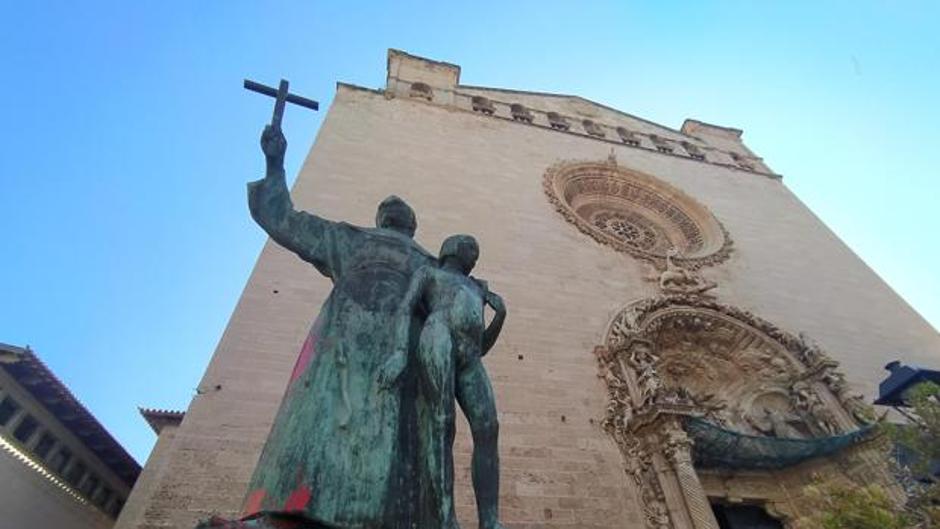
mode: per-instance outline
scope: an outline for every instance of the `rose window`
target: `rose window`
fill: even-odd
[[[678,250],[677,263],[691,269],[723,261],[730,253],[731,241],[721,224],[704,206],[674,187],[651,176],[610,163],[562,163],[552,167],[545,175],[544,188],[550,199],[569,221],[596,240],[626,253],[661,264],[671,249]]]
[[[594,217],[594,225],[603,231],[634,247],[645,250],[650,250],[657,246],[657,240],[662,240],[653,229],[621,213],[605,212]]]

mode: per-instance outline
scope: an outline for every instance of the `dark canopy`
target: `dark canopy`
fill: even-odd
[[[689,418],[686,422],[686,428],[689,435],[694,441],[693,451],[696,465],[705,468],[758,469],[777,469],[791,466],[809,459],[834,453],[858,442],[871,433],[871,426],[842,435],[809,439],[781,438],[750,435],[725,429],[698,418]]]

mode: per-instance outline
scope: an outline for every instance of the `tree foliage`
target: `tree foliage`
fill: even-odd
[[[811,517],[810,524],[825,529],[907,529],[911,527],[908,517],[898,511],[898,507],[878,485],[856,486],[852,487],[840,484],[817,484],[807,487],[804,492],[813,505],[815,513]]]
[[[909,490],[910,495],[908,508],[916,521],[916,527],[935,529],[940,527],[940,483],[934,474],[940,461],[940,386],[932,383],[923,383],[914,387],[904,398],[910,407],[909,418],[911,423],[901,426],[893,426],[889,430],[896,443],[909,457],[909,474],[916,478]]]
[[[817,483],[804,490],[814,512],[807,525],[824,529],[940,529],[940,484],[933,474],[940,459],[940,386],[930,383],[922,383],[910,390],[904,398],[909,406],[907,413],[908,423],[903,425],[885,425],[886,430],[905,457],[906,468],[900,468],[908,495],[907,505],[897,506],[881,487],[871,484],[864,486],[829,483]]]

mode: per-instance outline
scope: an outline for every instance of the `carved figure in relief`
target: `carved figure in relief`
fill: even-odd
[[[679,256],[678,250],[674,248],[670,248],[667,252],[665,258],[665,269],[659,276],[659,285],[663,292],[674,294],[696,294],[701,295],[717,286],[717,283],[707,280],[698,274],[676,264],[673,259]]]
[[[641,466],[639,449],[634,446],[629,446],[626,451],[626,473],[632,477],[637,486],[643,486],[642,468]]]
[[[799,339],[802,344],[799,354],[800,359],[807,367],[811,369],[825,363],[830,362],[817,343],[804,333],[800,331]]]
[[[648,364],[643,366],[638,374],[637,381],[641,394],[641,400],[644,405],[648,405],[655,402],[658,394],[663,387],[661,380],[652,364]]]
[[[630,363],[635,367],[640,367],[651,366],[659,361],[659,357],[653,351],[653,345],[650,341],[643,339],[637,339],[633,341],[629,357]]]
[[[635,340],[631,345],[628,362],[634,368],[641,397],[638,406],[648,405],[654,402],[657,395],[663,387],[662,381],[656,370],[655,365],[660,358],[653,352],[652,343],[647,340]]]
[[[601,426],[609,432],[616,435],[618,430],[628,423],[632,417],[633,408],[627,385],[621,375],[610,349],[605,347],[597,347],[594,352],[599,361],[599,371],[597,376],[604,379],[608,392],[608,398],[605,415]]]
[[[844,375],[831,367],[827,367],[822,373],[821,378],[822,381],[835,395],[840,396],[846,392],[848,388]]]
[[[876,420],[873,408],[866,404],[863,395],[857,393],[844,396],[840,394],[841,403],[859,424],[864,425],[873,424]]]
[[[502,299],[488,289],[485,283],[468,276],[479,256],[479,248],[474,238],[468,235],[454,235],[443,241],[439,256],[440,266],[425,266],[416,271],[398,310],[397,347],[378,373],[381,387],[389,388],[397,382],[409,364],[409,348],[414,314],[423,306],[427,314],[414,354],[424,406],[419,408],[419,445],[429,482],[426,492],[430,497],[442,528],[457,528],[453,502],[453,478],[454,402],[455,396],[468,421],[473,439],[472,478],[481,529],[502,529],[498,516],[499,467],[497,444],[498,428],[494,394],[481,359],[495,344],[507,312]],[[489,327],[484,325],[484,304],[496,311]]]
[[[690,457],[690,452],[692,445],[691,440],[681,426],[676,425],[667,428],[662,440],[666,457],[674,464],[683,459]]]
[[[812,388],[805,381],[796,381],[791,388],[791,393],[794,407],[801,412],[805,419],[821,433],[831,435],[837,433],[838,427],[835,418]]]
[[[791,416],[786,416],[779,410],[773,408],[763,407],[757,419],[750,414],[745,414],[746,421],[757,431],[762,434],[770,437],[785,438],[797,438],[802,436],[789,424],[795,421],[795,418]]]
[[[647,507],[646,512],[648,522],[648,526],[652,529],[670,529],[671,525],[667,509],[661,502],[657,501]]]

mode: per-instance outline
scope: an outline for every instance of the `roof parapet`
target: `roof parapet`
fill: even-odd
[[[681,132],[692,136],[696,136],[700,134],[715,136],[722,136],[728,138],[740,140],[744,130],[711,124],[697,120],[691,119],[686,119],[681,128]]]
[[[452,92],[459,83],[460,73],[460,67],[453,64],[429,59],[412,55],[396,49],[388,49],[386,97],[421,97],[430,101],[435,100],[441,103],[452,104]]]

